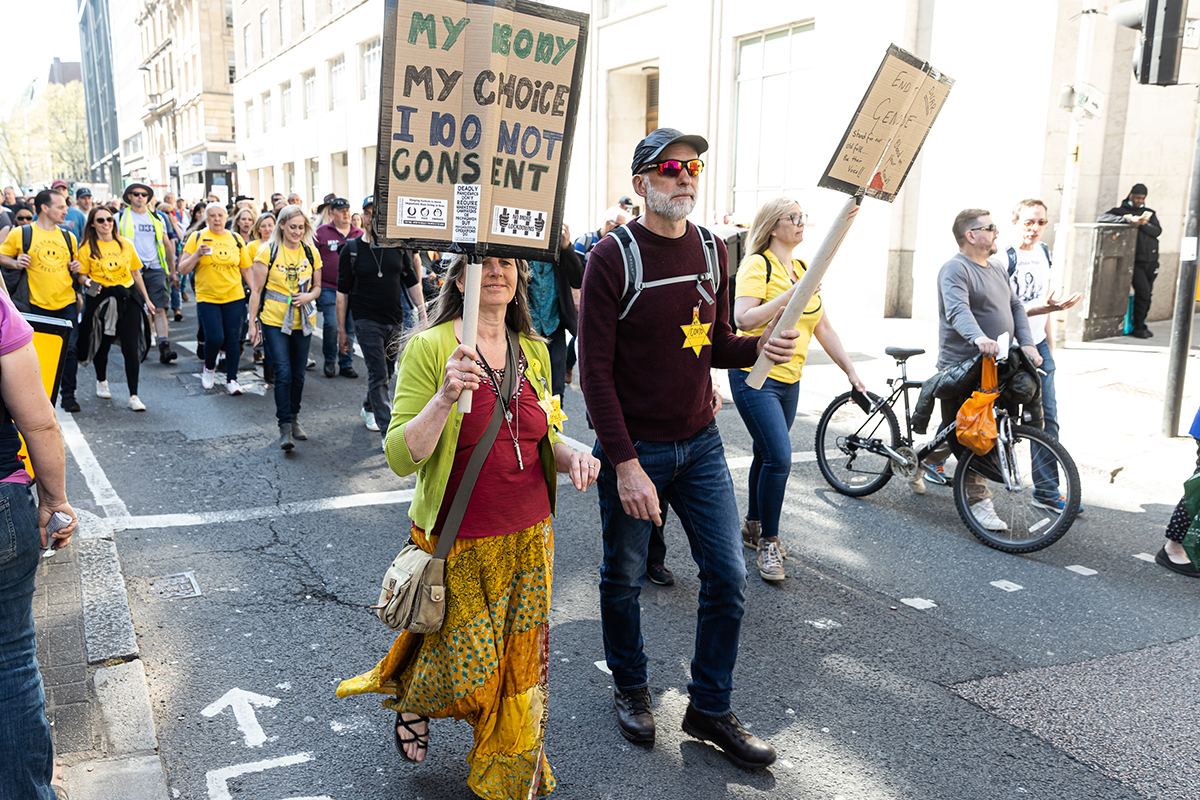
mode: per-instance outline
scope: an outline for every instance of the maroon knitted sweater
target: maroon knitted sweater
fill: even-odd
[[[601,240],[589,254],[581,292],[578,347],[582,388],[593,427],[603,451],[614,465],[637,457],[633,440],[674,441],[692,437],[713,420],[710,368],[739,368],[752,365],[756,358],[757,338],[736,336],[729,325],[727,253],[723,243],[718,240],[719,288],[713,304],[702,299],[695,280],[644,289],[623,321],[618,319],[625,281],[625,272],[618,244],[611,236]],[[635,221],[629,225],[642,254],[644,283],[680,275],[696,275],[706,271],[701,239],[694,225],[688,223],[685,235],[675,240],[659,236]],[[700,323],[709,325],[704,335],[688,340],[683,327],[691,325],[698,305]],[[712,285],[707,282],[703,286],[711,297]]]

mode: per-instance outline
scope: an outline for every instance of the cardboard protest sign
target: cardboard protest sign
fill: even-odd
[[[953,80],[901,48],[891,44],[852,121],[818,185],[852,194],[862,191],[869,196],[889,202],[894,200],[953,85]]]
[[[373,232],[383,245],[545,260],[557,259],[568,168],[579,100],[589,16],[524,0],[498,0],[488,4],[449,0],[386,0],[381,85],[381,107]]]

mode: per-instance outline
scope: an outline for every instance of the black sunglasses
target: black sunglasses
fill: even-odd
[[[25,222],[33,222],[33,217],[29,215],[18,215],[15,219],[18,223]]]
[[[971,231],[984,231],[996,233],[998,230],[997,224],[993,223],[988,225],[969,229]]]

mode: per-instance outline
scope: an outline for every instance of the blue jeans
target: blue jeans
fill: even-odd
[[[640,464],[655,485],[662,502],[673,508],[687,534],[701,583],[689,690],[693,707],[704,714],[719,716],[729,713],[733,670],[736,662],[746,585],[746,571],[734,490],[717,424],[713,423],[691,438],[672,442],[634,442]],[[618,688],[624,691],[648,686],[647,664],[641,632],[639,594],[646,578],[647,549],[652,523],[627,516],[619,499],[615,469],[597,443],[592,452],[602,462],[598,485],[604,549],[600,586],[601,617],[606,660]]]
[[[265,355],[274,372],[274,396],[276,407],[277,420],[280,425],[290,423],[298,416],[305,379],[305,372],[312,336],[294,332],[290,335],[284,334],[279,326],[261,325],[265,349]]]
[[[350,353],[340,353],[338,347],[338,328],[336,310],[336,289],[328,287],[322,287],[320,295],[317,301],[319,310],[322,315],[322,333],[323,337],[322,350],[325,364],[333,364],[336,360],[339,368],[349,368],[353,366],[352,354],[353,348]],[[347,308],[345,327],[346,332],[353,344],[355,338],[355,328],[351,312]]]
[[[1055,383],[1055,364],[1048,341],[1043,341],[1036,346],[1043,361],[1040,369],[1047,374],[1040,376],[1043,413],[1043,430],[1057,440],[1059,435]],[[1034,444],[1031,449],[1032,468],[1035,491],[1035,497],[1042,500],[1056,500],[1060,495],[1057,462],[1042,446]]]
[[[242,326],[246,316],[246,304],[244,298],[226,303],[196,302],[196,313],[204,334],[204,363],[206,369],[214,370],[218,362],[219,354],[223,348],[226,352],[226,381],[236,380],[240,358]]]
[[[787,384],[768,377],[759,391],[745,385],[748,374],[740,369],[728,370],[731,390],[736,407],[753,440],[753,457],[749,475],[749,497],[747,519],[760,521],[762,537],[775,537],[779,536],[779,520],[792,463],[792,449],[790,439],[790,429],[795,417],[798,402],[799,382]]]
[[[78,363],[77,349],[78,327],[79,329],[77,305],[73,302],[69,305],[59,310],[51,310],[31,305],[31,313],[68,321],[73,325],[69,336],[67,350],[65,354],[60,387],[60,396],[75,397]]]
[[[45,713],[45,696],[36,656],[36,637],[32,606],[35,574],[40,558],[40,543],[36,508],[30,487],[14,483],[0,483],[0,710],[0,797],[13,800],[52,800],[55,796],[49,785],[53,771],[53,746],[50,729]]]

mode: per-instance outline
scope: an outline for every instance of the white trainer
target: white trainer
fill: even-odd
[[[242,394],[242,389],[236,380],[229,380],[226,385],[227,393],[232,396],[237,396]]]
[[[201,381],[202,379],[202,387],[206,390],[213,388],[215,384],[215,370],[210,370],[206,367],[202,369]]]
[[[112,395],[107,381],[103,381],[97,380],[96,385],[96,397],[104,399],[111,399]]]
[[[365,427],[369,430],[377,433],[380,429],[373,413],[363,408],[361,410],[361,415],[365,423]]]
[[[146,410],[145,404],[141,401],[137,395],[131,395],[128,403],[128,407],[135,412],[141,412]]]
[[[1003,531],[1008,530],[1008,525],[996,514],[992,499],[985,499],[971,505],[971,510],[977,521],[985,528],[992,531]]]

